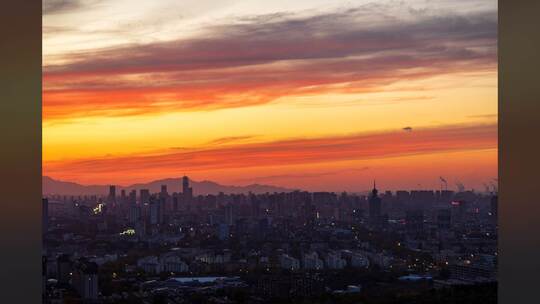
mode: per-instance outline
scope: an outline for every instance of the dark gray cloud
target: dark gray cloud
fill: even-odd
[[[136,44],[64,55],[68,63],[61,65],[44,67],[44,112],[47,117],[59,117],[81,113],[85,115],[133,115],[144,113],[175,110],[217,109],[269,103],[283,96],[316,93],[320,91],[346,93],[371,92],[400,80],[410,80],[451,73],[496,71],[497,59],[497,11],[460,15],[441,15],[431,14],[425,17],[402,19],[384,15],[376,5],[365,8],[301,17],[291,14],[278,14],[248,17],[229,24],[218,25],[207,28],[205,34],[196,37],[148,44]],[[158,94],[165,94],[172,103],[162,104],[152,102]],[[68,102],[79,108],[61,109]]]
[[[42,10],[44,15],[49,15],[63,13],[82,7],[84,1],[80,0],[43,0],[42,5]]]
[[[277,14],[252,17],[239,23],[214,26],[209,28],[204,38],[184,39],[166,42],[128,46],[69,55],[73,63],[61,66],[46,66],[46,72],[110,73],[159,72],[232,67],[266,63],[285,60],[328,59],[355,56],[372,56],[395,52],[427,57],[445,56],[455,59],[466,59],[489,56],[495,59],[497,34],[497,12],[483,13],[466,16],[432,16],[413,21],[398,21],[390,20],[371,24],[362,18],[367,13],[363,10],[349,10],[345,11],[301,18],[285,14]]]
[[[483,115],[469,115],[466,117],[471,118],[488,119],[498,118],[498,114],[485,114]]]
[[[96,4],[102,0],[42,0],[42,11],[43,15],[49,15],[69,13],[75,11],[73,10],[78,10],[86,8]]]
[[[208,144],[214,145],[236,143],[244,141],[255,138],[259,135],[246,135],[244,136],[233,136],[218,138],[211,141]]]

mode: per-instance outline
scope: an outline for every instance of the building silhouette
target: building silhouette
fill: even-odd
[[[189,185],[189,179],[187,176],[183,176],[182,181],[182,189],[183,199],[185,203],[189,204],[192,202],[193,194],[193,190]]]
[[[498,212],[498,197],[499,196],[495,195],[491,197],[490,206],[491,215],[495,218],[497,218]]]
[[[46,233],[48,229],[48,207],[49,203],[47,198],[43,198],[45,199],[42,199],[42,233]]]
[[[107,200],[108,205],[109,204],[114,205],[116,201],[116,186],[112,185],[110,185],[109,188],[109,192]]]
[[[150,193],[148,189],[141,189],[140,192],[140,203],[143,204],[148,203],[150,198]]]
[[[374,180],[374,182],[373,188],[369,199],[369,216],[370,220],[374,223],[377,222],[381,215],[381,199],[378,195],[378,191],[376,188],[376,184]]]

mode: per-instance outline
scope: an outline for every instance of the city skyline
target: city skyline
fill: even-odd
[[[308,299],[313,303],[349,303],[353,299],[368,303],[380,303],[382,299],[395,299],[396,290],[412,293],[414,298],[430,297],[442,290],[447,298],[450,291],[468,288],[465,294],[493,302],[496,297],[497,275],[497,231],[498,197],[496,193],[440,191],[397,191],[393,193],[379,191],[375,180],[369,195],[324,192],[224,193],[194,196],[194,185],[187,176],[174,180],[174,187],[162,183],[158,188],[119,189],[109,185],[107,195],[71,196],[52,194],[43,198],[43,232],[47,250],[43,258],[45,299],[81,298],[99,303],[117,303],[119,298],[153,302],[165,299],[195,303],[192,297],[202,297],[210,303],[220,298],[229,303],[274,303],[279,299],[287,299],[287,303],[300,303]]]
[[[318,0],[291,3],[224,1],[217,4],[209,1],[165,2],[155,3],[130,1],[128,10],[125,1],[78,1],[71,4],[45,5],[43,23],[43,175],[84,184],[132,184],[187,174],[195,180],[210,180],[229,185],[265,184],[311,191],[361,191],[376,178],[385,189],[439,189],[441,176],[448,180],[449,188],[460,182],[469,188],[481,189],[497,177],[497,1],[470,1],[466,3],[410,1],[406,3],[357,1],[342,3]]]
[[[416,191],[431,191],[429,192],[447,191],[459,193],[469,191],[475,192],[479,194],[493,194],[498,192],[498,180],[496,179],[483,184],[483,188],[480,189],[468,188],[459,181],[455,185],[450,184],[443,177],[439,177],[439,186],[434,188],[422,188],[420,184],[415,188],[401,188],[391,189],[383,187],[374,187],[376,180],[372,180],[370,184],[364,185],[360,185],[356,191],[309,190],[297,188],[288,188],[266,184],[260,184],[256,183],[241,186],[233,185],[226,185],[207,180],[194,180],[186,176],[173,177],[145,182],[124,185],[118,184],[100,184],[86,185],[63,180],[57,180],[47,176],[43,176],[43,195],[50,195],[78,196],[97,195],[104,195],[112,187],[127,191],[138,190],[147,190],[153,193],[158,193],[164,189],[168,189],[172,192],[183,192],[183,184],[185,178],[197,185],[192,190],[194,195],[215,195],[222,192],[226,194],[247,194],[251,193],[258,194],[271,193],[310,192],[346,193],[355,194],[370,194],[374,188],[383,192]]]

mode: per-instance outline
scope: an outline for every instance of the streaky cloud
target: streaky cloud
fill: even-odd
[[[46,175],[72,179],[82,177],[103,176],[103,174],[118,174],[123,175],[153,173],[159,172],[164,175],[185,170],[190,172],[275,166],[287,166],[305,164],[318,164],[342,161],[377,159],[458,151],[497,149],[497,124],[479,124],[477,125],[457,125],[426,128],[415,128],[415,132],[405,133],[401,130],[389,132],[343,136],[300,139],[221,146],[209,146],[201,149],[172,151],[168,150],[161,153],[64,161],[44,162],[43,167]]]
[[[366,16],[371,11],[364,8],[341,11],[304,17],[287,14],[251,17],[236,23],[210,26],[205,36],[145,44],[137,44],[65,55],[65,65],[44,65],[44,119],[63,119],[82,116],[122,116],[145,115],[167,111],[191,111],[241,107],[272,102],[284,96],[330,92],[349,93],[373,91],[402,79],[416,79],[461,72],[496,71],[497,61],[497,26],[496,11],[492,11],[465,15],[429,15],[410,20],[395,18],[383,18],[383,22],[375,22]]]

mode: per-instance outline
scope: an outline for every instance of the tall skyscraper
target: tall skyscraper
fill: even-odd
[[[191,204],[193,194],[192,189],[193,188],[189,187],[189,179],[187,176],[183,176],[182,181],[182,190],[184,202],[189,204],[190,202]]]
[[[372,227],[381,228],[385,227],[388,223],[388,214],[382,214],[382,199],[378,195],[378,191],[376,188],[375,180],[373,189],[368,201],[369,205],[369,222]]]
[[[380,218],[381,214],[381,200],[379,196],[378,195],[378,191],[376,188],[375,180],[374,183],[373,189],[369,198],[369,216],[371,221],[375,222]]]
[[[189,185],[189,180],[187,176],[183,176],[182,181],[182,191],[184,194],[188,191]]]
[[[107,199],[107,203],[114,205],[116,202],[116,186],[112,185],[110,185],[109,190],[108,198]]]

